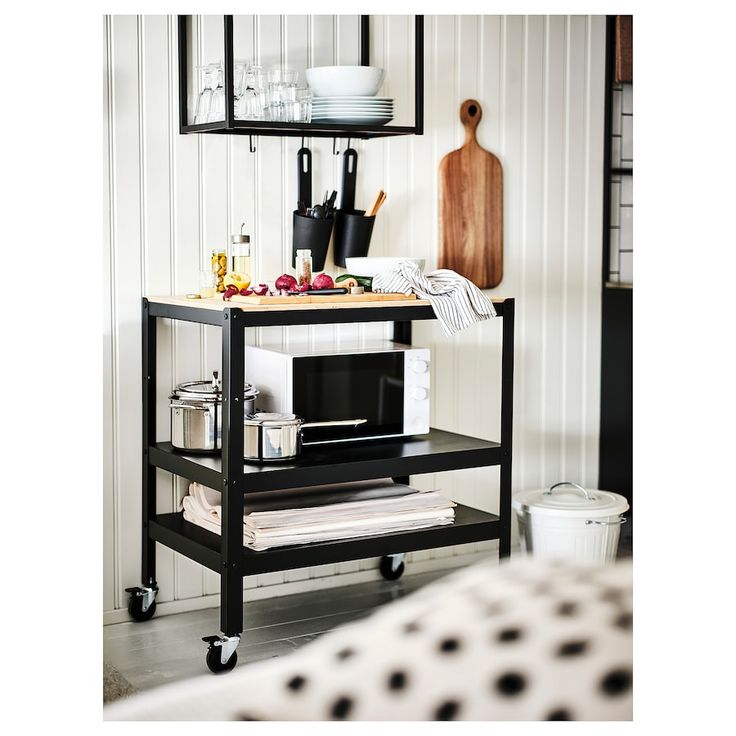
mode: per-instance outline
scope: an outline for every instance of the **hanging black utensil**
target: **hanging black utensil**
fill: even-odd
[[[349,148],[344,151],[343,156],[342,190],[341,207],[342,210],[353,211],[355,207],[355,198],[357,171],[358,155],[355,149]]]
[[[311,150],[305,147],[301,147],[297,152],[298,175],[297,180],[298,186],[297,201],[302,202],[308,207],[312,204],[312,171]]]

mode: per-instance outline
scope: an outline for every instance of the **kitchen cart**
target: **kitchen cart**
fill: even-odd
[[[514,335],[514,299],[493,300],[502,325],[501,387],[501,443],[434,429],[424,435],[342,444],[306,446],[297,460],[273,464],[245,464],[243,460],[244,427],[243,390],[245,379],[245,329],[249,327],[378,322],[393,322],[393,340],[410,345],[412,321],[436,317],[427,301],[375,302],[359,306],[348,304],[323,304],[243,307],[219,300],[190,300],[184,297],[144,297],[142,307],[143,352],[142,357],[143,413],[142,440],[142,586],[130,589],[129,614],[138,621],[152,618],[156,608],[156,542],[161,543],[221,575],[221,636],[208,636],[207,664],[212,671],[226,671],[235,666],[237,647],[243,627],[243,576],[372,557],[382,557],[381,573],[392,580],[402,573],[404,552],[498,539],[500,558],[510,554]],[[396,482],[409,483],[409,475],[500,465],[500,507],[498,515],[457,504],[454,524],[363,538],[304,544],[256,552],[243,546],[244,493],[392,477]],[[186,454],[173,449],[170,442],[156,442],[156,336],[158,319],[182,320],[222,328],[222,456]],[[156,514],[156,468],[222,491],[222,535],[217,535],[184,520],[181,513]]]

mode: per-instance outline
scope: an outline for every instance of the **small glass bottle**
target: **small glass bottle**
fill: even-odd
[[[223,293],[225,289],[223,281],[227,271],[227,264],[228,262],[226,250],[222,249],[213,249],[211,257],[211,271],[215,280],[215,287],[217,291]]]
[[[230,270],[239,274],[247,274],[250,279],[251,283],[254,283],[253,275],[251,269],[251,253],[250,236],[243,234],[244,223],[242,223],[240,234],[231,236],[231,254],[230,258],[231,266]]]
[[[310,249],[298,249],[296,252],[296,275],[298,286],[302,286],[305,282],[308,286],[311,286],[312,278],[312,257]]]

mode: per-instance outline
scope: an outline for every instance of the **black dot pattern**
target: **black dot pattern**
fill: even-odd
[[[287,681],[287,686],[290,690],[295,691],[299,691],[305,686],[306,682],[306,678],[301,675],[296,675]]]
[[[441,721],[448,721],[453,720],[457,717],[460,707],[457,701],[446,701],[437,708],[434,715],[434,720]]]
[[[526,680],[524,676],[515,672],[511,672],[503,675],[496,680],[495,685],[496,691],[502,695],[508,697],[515,697],[522,693],[526,687]]]
[[[574,720],[569,710],[565,708],[558,708],[551,711],[547,716],[545,720],[550,721],[569,721]]]
[[[578,611],[578,607],[576,603],[571,601],[563,601],[558,605],[557,610],[557,614],[560,616],[565,616],[570,617],[576,615]]]
[[[407,681],[407,677],[405,672],[401,671],[396,671],[391,674],[388,679],[388,686],[389,690],[395,691],[402,690],[406,687]]]
[[[458,651],[460,647],[460,643],[458,639],[453,637],[443,639],[440,643],[439,646],[440,651],[444,653],[452,653]]]
[[[336,657],[339,661],[343,661],[352,658],[356,654],[355,650],[350,647],[346,647],[336,652]]]
[[[337,720],[342,720],[347,718],[353,707],[353,701],[349,697],[343,696],[333,702],[330,713],[331,718]]]
[[[608,588],[601,593],[600,600],[605,602],[616,603],[620,604],[622,597],[622,591],[612,588]]]
[[[612,697],[616,697],[625,693],[631,688],[632,682],[631,672],[625,669],[615,669],[606,674],[602,679],[600,685],[601,691],[606,695]]]
[[[511,642],[518,641],[522,636],[522,631],[518,628],[505,628],[498,632],[497,637],[498,642]]]
[[[588,646],[587,642],[582,640],[572,641],[566,642],[560,645],[556,653],[558,657],[572,657],[582,655],[587,650]]]
[[[497,569],[489,564],[472,566],[442,578],[442,586],[427,585],[413,602],[399,600],[382,607],[376,614],[337,633],[329,633],[291,655],[276,660],[271,668],[245,673],[234,708],[226,697],[222,720],[328,720],[345,722],[393,720],[432,721],[573,721],[577,720],[624,721],[633,719],[633,671],[631,644],[633,624],[630,562],[598,568],[564,565],[554,569],[537,560],[516,572],[518,562],[512,559]]]

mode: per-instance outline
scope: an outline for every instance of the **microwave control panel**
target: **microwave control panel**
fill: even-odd
[[[410,348],[405,353],[405,364],[404,379],[405,383],[404,400],[404,418],[405,434],[427,434],[430,430],[430,350],[426,348]]]

